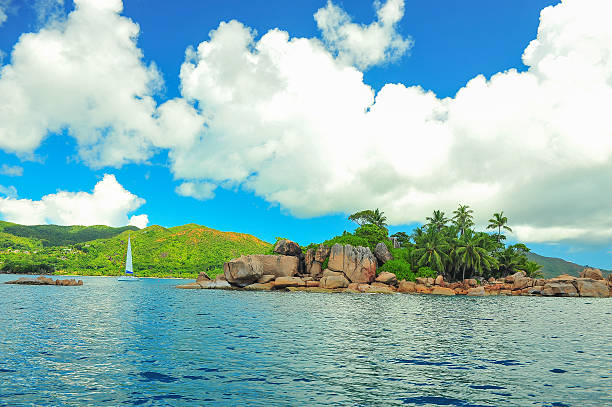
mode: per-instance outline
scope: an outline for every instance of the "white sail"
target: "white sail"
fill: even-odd
[[[125,273],[128,274],[133,274],[132,258],[130,237],[128,237],[127,255],[126,258],[126,266]]]

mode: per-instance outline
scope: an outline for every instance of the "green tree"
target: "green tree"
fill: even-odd
[[[448,245],[443,235],[433,228],[419,237],[416,243],[416,250],[414,250],[414,256],[416,257],[418,266],[428,266],[435,270],[440,274],[445,274],[445,269],[444,264],[449,261],[449,257],[447,253]]]
[[[503,216],[503,211],[499,213],[494,213],[493,218],[489,219],[489,224],[486,229],[498,229],[497,240],[501,243],[501,230],[504,229],[508,231],[512,232],[511,228],[507,226],[508,221],[507,217]]]
[[[460,236],[463,236],[466,230],[474,226],[473,215],[472,216],[473,210],[467,205],[459,205],[458,209],[452,212],[454,215],[452,219],[453,223],[459,228],[460,232]]]
[[[470,276],[475,274],[482,275],[487,271],[491,270],[495,265],[495,260],[483,246],[483,239],[470,231],[467,231],[459,240],[458,246],[456,250],[456,255],[463,273],[461,278],[465,280],[465,274],[468,270]]]
[[[365,239],[368,243],[368,246],[372,249],[380,242],[384,242],[388,240],[388,231],[384,228],[378,226],[374,224],[367,224],[362,226],[361,226],[355,230],[355,236]]]
[[[425,225],[429,228],[432,228],[439,232],[444,228],[449,221],[449,219],[445,217],[445,213],[439,210],[434,210],[432,217],[426,217],[427,224]]]
[[[386,228],[387,224],[387,219],[384,215],[384,211],[380,211],[378,208],[374,210],[366,210],[357,212],[349,216],[348,219],[355,222],[360,226],[368,224],[372,224],[377,226],[381,228]]]
[[[541,270],[543,266],[535,262],[531,261],[527,261],[524,270],[527,276],[527,277],[536,278],[542,278],[543,274]]]
[[[400,244],[400,246],[404,247],[410,245],[410,237],[407,233],[403,232],[398,232],[390,236],[391,237],[397,239],[397,240]]]

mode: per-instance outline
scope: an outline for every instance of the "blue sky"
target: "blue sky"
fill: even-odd
[[[4,0],[0,6],[7,18],[0,26],[0,44],[4,70],[0,77],[0,107],[24,108],[23,117],[35,119],[0,121],[0,188],[6,202],[0,206],[0,218],[19,221],[38,219],[52,223],[94,222],[123,225],[135,215],[147,215],[149,224],[172,226],[193,222],[219,229],[250,233],[269,241],[284,235],[306,245],[354,228],[345,215],[359,208],[380,207],[390,216],[392,231],[409,230],[434,207],[450,212],[461,202],[475,207],[481,224],[495,211],[504,210],[512,225],[520,225],[516,236],[539,253],[612,269],[609,251],[610,235],[593,233],[596,227],[612,221],[586,204],[571,204],[570,197],[588,196],[600,203],[609,180],[591,176],[606,170],[609,129],[592,140],[582,140],[569,123],[532,143],[534,123],[557,123],[552,112],[528,110],[531,122],[518,124],[511,137],[503,131],[522,114],[508,88],[524,89],[525,105],[541,97],[540,104],[563,104],[567,100],[549,90],[568,84],[567,94],[581,90],[568,75],[556,77],[547,70],[546,57],[583,43],[560,43],[553,36],[563,24],[578,30],[564,15],[596,16],[605,2],[589,0],[590,10],[576,2],[521,0],[492,2],[483,0],[426,2],[390,0],[377,6],[367,1],[242,1],[103,0],[100,11],[84,0],[73,2],[40,1],[29,4]],[[43,55],[53,44],[64,47],[66,67],[74,61],[74,88],[61,86],[62,74],[51,62],[47,72]],[[162,106],[175,99],[185,106],[172,114],[155,137],[148,132],[166,117]],[[588,168],[570,162],[562,169],[554,168],[569,152],[574,150],[581,160],[597,162],[598,167]],[[287,39],[306,38],[302,48],[291,42],[261,40],[274,28],[287,33]],[[89,102],[108,115],[101,118],[87,110],[77,114],[52,105],[79,106]],[[98,68],[112,70],[107,79],[101,72],[99,87],[86,85],[98,79],[77,77]],[[539,38],[540,10],[556,5],[545,26]],[[499,81],[466,87],[469,81],[482,74],[487,80],[499,72]],[[123,112],[113,110],[123,91],[138,102],[126,102]],[[124,24],[137,30],[131,47],[120,41],[130,39],[120,29]],[[522,57],[531,40],[540,39],[526,66]],[[311,94],[306,83],[319,79],[332,81]],[[347,124],[353,116],[371,131],[364,134]],[[462,160],[463,141],[478,153],[474,158]],[[539,147],[555,145],[561,139],[558,155],[550,157]],[[95,185],[105,179],[109,195],[92,194]],[[318,73],[312,77],[295,71],[319,57],[309,69]],[[263,105],[272,117],[263,124],[255,116]],[[558,81],[535,89],[530,77]],[[354,114],[360,109],[380,115],[375,121]],[[242,50],[235,45],[251,32],[251,44]],[[295,106],[296,101],[321,103],[322,108]],[[293,52],[292,58],[274,60],[275,52]],[[476,115],[496,103],[502,104],[481,118]],[[104,42],[94,30],[111,29]],[[376,14],[388,4],[388,21]],[[121,130],[116,143],[109,136],[116,128]],[[547,177],[539,177],[538,155]],[[198,44],[205,42],[211,51],[198,51]],[[513,178],[508,174],[521,167],[528,167]],[[183,136],[176,136],[191,126],[197,130]],[[605,40],[609,31],[592,29]],[[21,94],[35,102],[19,104]],[[495,131],[500,139],[482,141]],[[140,105],[150,97],[154,108]],[[219,25],[234,19],[241,25]],[[280,105],[266,104],[278,96]],[[189,46],[195,56],[185,59]],[[288,69],[294,59],[303,62]],[[430,129],[432,119],[442,123]],[[376,139],[387,146],[378,150]],[[132,119],[149,112],[147,119]],[[324,9],[317,21],[312,15]],[[352,43],[351,35],[363,35]],[[29,40],[20,36],[34,32]],[[38,100],[50,101],[37,107]]]

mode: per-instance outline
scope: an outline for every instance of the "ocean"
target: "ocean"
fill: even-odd
[[[85,285],[78,287],[0,285],[0,406],[175,406],[200,405],[223,406],[251,405],[256,406],[407,406],[612,406],[612,299],[517,297],[452,297],[398,294],[332,294],[289,292],[252,292],[176,289],[181,280],[143,279],[135,283],[120,283],[112,277],[80,277]],[[20,277],[12,275],[0,275],[0,283]]]

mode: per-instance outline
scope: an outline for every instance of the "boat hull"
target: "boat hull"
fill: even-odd
[[[126,282],[136,281],[140,280],[136,277],[132,276],[122,276],[118,278],[118,281],[124,281]]]

